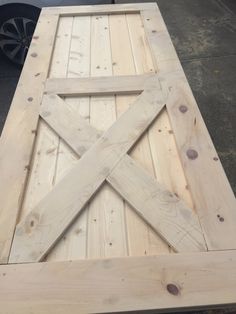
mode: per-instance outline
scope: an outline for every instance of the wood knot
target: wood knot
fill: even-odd
[[[196,150],[192,149],[188,149],[186,153],[188,158],[192,160],[195,160],[198,156],[198,152]]]
[[[34,229],[37,224],[39,220],[39,215],[35,213],[32,214],[27,218],[25,226],[27,228],[25,229],[26,233],[31,233],[32,229]]]
[[[220,222],[224,222],[224,218],[220,215],[218,213],[217,218],[218,218]]]
[[[175,296],[179,295],[180,293],[179,288],[174,284],[170,283],[168,284],[167,284],[166,288],[169,293]]]
[[[182,113],[186,113],[188,110],[187,106],[183,105],[179,106],[179,111]]]

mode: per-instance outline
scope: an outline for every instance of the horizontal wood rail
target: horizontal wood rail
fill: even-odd
[[[155,313],[179,310],[193,309],[200,307],[209,308],[236,304],[236,251],[226,251],[180,254],[171,254],[155,256],[117,258],[109,259],[87,260],[11,265],[0,265],[0,273],[1,277],[0,284],[0,314],[32,314],[32,309],[36,309],[37,314],[56,313],[65,314],[118,312],[155,310]]]
[[[55,94],[63,96],[87,96],[121,94],[135,94],[142,92],[146,88],[160,88],[158,77],[159,76],[151,74],[149,75],[143,75],[121,76],[116,76],[114,77],[110,76],[106,77],[90,78],[57,78],[47,79],[46,83],[45,92],[49,94]]]

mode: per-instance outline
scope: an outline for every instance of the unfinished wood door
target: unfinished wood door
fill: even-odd
[[[0,151],[0,169],[1,173],[0,192],[1,207],[0,216],[0,254],[2,264],[15,264],[1,267],[4,276],[0,299],[8,313],[29,313],[32,308],[38,313],[50,313],[53,309],[60,313],[101,312],[174,308],[234,303],[236,293],[235,246],[236,216],[235,199],[190,89],[156,4],[131,4],[127,5],[43,8],[1,140]],[[29,271],[29,279],[24,279],[22,293],[15,287],[15,281]],[[105,287],[103,291],[91,290],[92,283]],[[65,294],[65,289],[74,285],[75,289]],[[219,289],[224,289],[224,296],[220,297]],[[207,271],[201,279],[202,268]],[[61,291],[54,287],[60,283]],[[209,252],[229,250],[227,254],[223,252]],[[55,289],[47,291],[51,284]],[[29,298],[24,294],[31,290]],[[227,288],[225,279],[230,280]],[[158,292],[159,296],[154,296],[154,291]]]

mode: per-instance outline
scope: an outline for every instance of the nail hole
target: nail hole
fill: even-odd
[[[37,57],[37,53],[32,53],[31,56],[33,57]]]
[[[33,219],[30,223],[30,226],[33,227],[34,226],[34,222]]]
[[[186,153],[188,158],[192,160],[196,159],[198,156],[198,154],[196,150],[192,149],[188,149]]]
[[[168,292],[173,295],[177,296],[179,293],[179,288],[174,284],[167,284],[167,285],[166,287]]]
[[[214,157],[213,160],[216,161],[219,159],[216,157]]]
[[[152,30],[152,33],[156,33],[157,31],[156,30]]]
[[[30,102],[34,101],[33,100],[33,97],[29,97],[27,100]]]

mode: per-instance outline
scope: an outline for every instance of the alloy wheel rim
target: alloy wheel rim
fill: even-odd
[[[23,64],[27,54],[33,34],[36,24],[36,22],[27,18],[21,17],[16,17],[8,20],[4,22],[0,29],[0,47],[3,53],[11,60],[16,63],[21,65]]]

